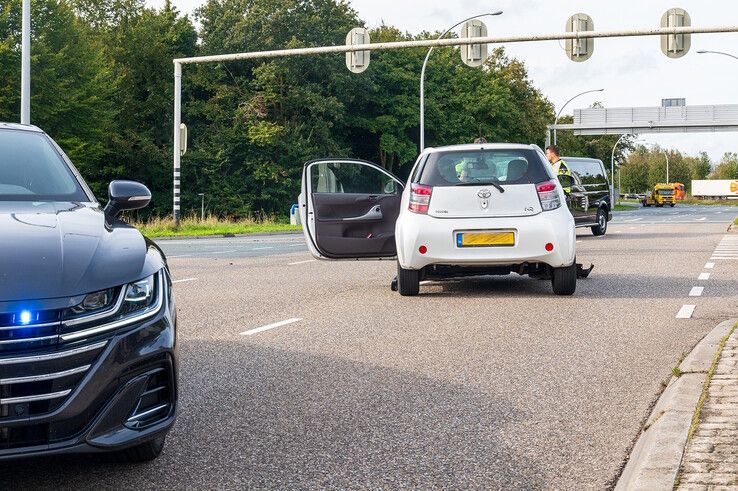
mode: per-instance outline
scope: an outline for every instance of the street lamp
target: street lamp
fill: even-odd
[[[611,206],[614,205],[614,155],[617,147],[620,143],[625,137],[629,136],[629,134],[622,134],[613,147],[611,157]],[[620,191],[620,182],[618,188]],[[619,181],[620,181],[620,175],[619,171]]]
[[[605,90],[604,88],[602,89],[595,89],[586,91],[578,94],[568,100],[560,109],[556,116],[555,120],[554,125],[556,125],[561,114],[566,106],[575,99],[583,95],[596,92],[601,92]],[[557,143],[557,131],[554,127],[554,140],[553,142],[555,146]]]
[[[430,55],[433,51],[433,47],[431,47],[426,54],[422,67],[420,81],[420,152],[424,150],[425,146],[424,121],[425,123],[424,110],[425,106],[424,99],[424,83],[426,68]],[[452,30],[462,24],[466,22],[487,16],[494,16],[501,15],[503,11],[495,11],[495,12],[480,14],[463,20],[454,25],[441,34],[437,39],[440,40]]]
[[[204,222],[204,193],[198,193],[198,197],[199,195],[201,198],[201,222]]]
[[[700,54],[715,54],[727,56],[735,59],[738,60],[738,56],[736,56],[732,54],[718,51],[702,50],[698,50],[697,53]]]

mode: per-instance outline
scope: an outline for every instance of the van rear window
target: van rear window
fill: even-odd
[[[415,178],[415,182],[425,185],[434,186],[449,186],[478,183],[481,185],[492,182],[503,185],[512,184],[533,184],[543,182],[551,178],[547,172],[541,158],[535,150],[522,149],[518,150],[494,150],[455,151],[441,152],[431,154],[419,174]]]

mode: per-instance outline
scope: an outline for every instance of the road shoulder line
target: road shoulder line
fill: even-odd
[[[696,408],[700,400],[706,378],[722,340],[734,328],[737,318],[719,324],[698,343],[681,363],[676,371],[680,376],[673,376],[656,403],[639,436],[617,481],[615,490],[652,489],[673,489],[679,470]]]

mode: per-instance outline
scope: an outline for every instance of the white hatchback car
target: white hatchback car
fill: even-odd
[[[329,260],[398,258],[398,290],[403,295],[418,295],[421,280],[515,273],[551,279],[554,293],[568,296],[575,292],[577,278],[575,221],[568,207],[564,188],[572,185],[569,176],[555,177],[540,148],[534,145],[504,144],[476,144],[427,149],[417,159],[406,185],[381,167],[369,162],[350,159],[323,159],[305,163],[299,202],[303,229],[309,249],[315,258]]]

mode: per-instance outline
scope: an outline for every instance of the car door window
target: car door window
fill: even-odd
[[[314,193],[395,195],[400,193],[400,187],[391,176],[372,166],[354,162],[323,162],[311,166],[311,188]]]

